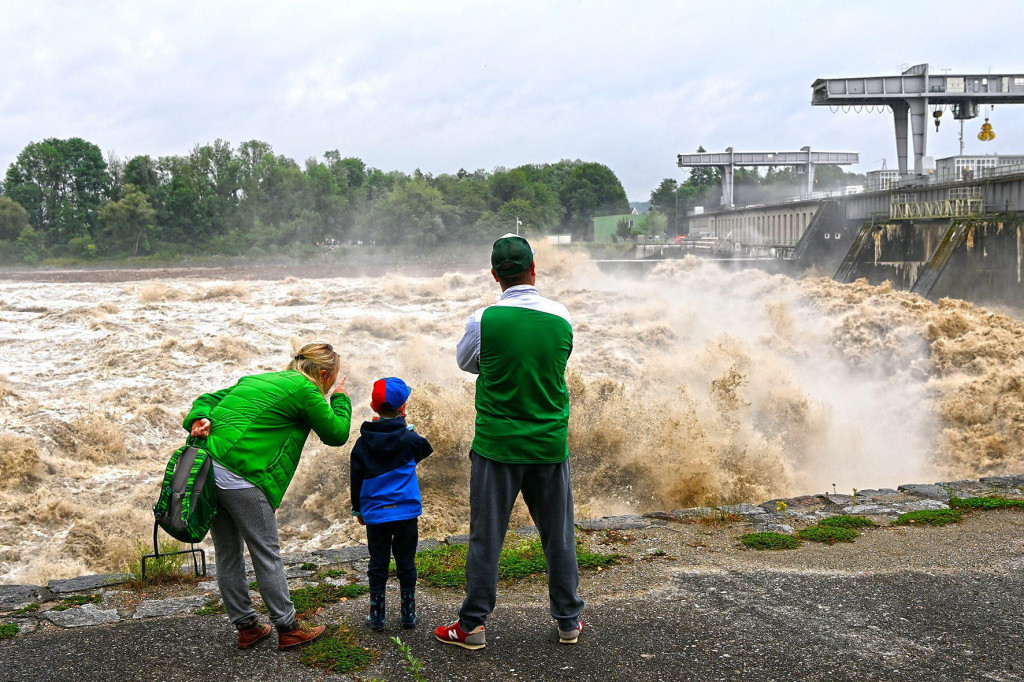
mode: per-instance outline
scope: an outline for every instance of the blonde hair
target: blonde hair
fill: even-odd
[[[311,380],[325,395],[332,385],[327,382],[331,376],[340,366],[340,356],[335,352],[330,344],[322,343],[310,343],[302,346],[292,359],[287,368],[301,373]],[[321,377],[321,371],[328,371],[327,379]]]

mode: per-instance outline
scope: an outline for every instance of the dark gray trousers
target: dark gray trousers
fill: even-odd
[[[261,597],[275,626],[286,628],[295,621],[295,610],[291,600],[284,568],[280,553],[279,538],[275,512],[263,492],[258,487],[232,490],[218,489],[218,513],[210,527],[215,548],[216,576],[223,603],[232,623],[238,625],[256,617],[257,613],[252,606],[244,562],[244,547],[248,547]]]
[[[551,614],[563,629],[574,629],[585,604],[577,593],[579,578],[576,554],[574,515],[569,462],[554,464],[507,464],[491,460],[471,451],[470,514],[470,537],[466,568],[467,578],[466,596],[459,614],[461,626],[467,632],[483,624],[496,605],[499,557],[515,501],[520,491],[539,532],[548,567],[548,582]]]

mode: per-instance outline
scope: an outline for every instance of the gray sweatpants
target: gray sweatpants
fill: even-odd
[[[231,622],[237,625],[258,616],[252,606],[245,569],[243,543],[249,549],[261,597],[275,626],[286,628],[295,621],[295,610],[291,601],[280,550],[275,512],[261,489],[255,487],[235,490],[218,489],[218,513],[211,527],[211,531],[215,549],[216,575],[221,596]]]
[[[575,547],[574,513],[569,463],[553,464],[507,464],[491,460],[471,451],[470,514],[470,537],[466,568],[467,578],[466,596],[459,614],[462,629],[469,631],[483,624],[495,606],[497,594],[498,561],[514,503],[520,492],[538,529],[548,566],[548,582],[551,613],[563,629],[574,629],[585,603],[577,594],[579,578]]]

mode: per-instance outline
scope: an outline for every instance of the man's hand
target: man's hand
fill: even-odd
[[[193,437],[202,437],[204,438],[209,436],[211,429],[211,420],[204,418],[195,420],[192,424],[190,434]]]

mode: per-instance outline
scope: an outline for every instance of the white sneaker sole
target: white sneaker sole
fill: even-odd
[[[442,643],[455,645],[468,650],[478,650],[484,648],[487,643],[479,644],[472,644],[456,640],[444,639],[435,635],[435,639]]]

